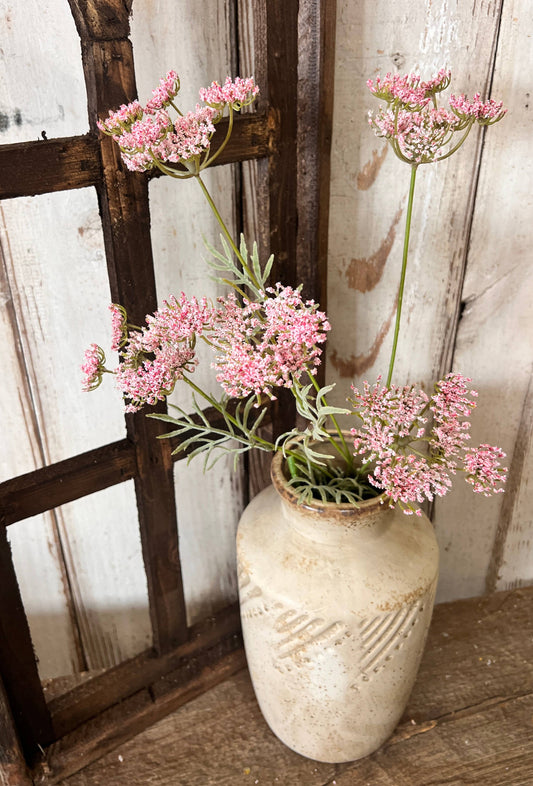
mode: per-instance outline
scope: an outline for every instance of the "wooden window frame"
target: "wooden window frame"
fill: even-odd
[[[126,415],[127,438],[0,483],[0,780],[15,786],[37,782],[54,783],[82,767],[122,741],[245,665],[237,606],[233,605],[192,628],[187,626],[179,553],[173,467],[172,442],[157,439],[161,424],[139,413]],[[154,647],[47,702],[42,688],[7,537],[7,526],[129,479],[134,479]],[[266,186],[257,212],[265,218],[259,228],[263,242],[277,258],[273,279],[289,284],[304,283],[304,294],[325,304],[327,236],[335,16],[335,0],[240,0],[236,7],[253,11],[256,77],[263,90],[255,112],[237,118],[231,140],[216,165],[254,160]],[[123,304],[137,324],[157,307],[149,222],[148,177],[127,172],[121,162],[117,145],[95,128],[96,117],[137,96],[129,22],[132,0],[68,0],[80,38],[87,93],[90,130],[86,135],[0,146],[0,200],[92,186],[98,194],[112,299]],[[270,421],[275,432],[293,423],[294,413],[281,402],[270,408]]]

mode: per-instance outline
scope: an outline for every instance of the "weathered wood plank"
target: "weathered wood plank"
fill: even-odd
[[[501,97],[508,109],[508,115],[496,126],[486,129],[462,297],[463,309],[458,328],[453,367],[471,376],[480,394],[477,408],[472,417],[472,444],[483,442],[500,445],[507,454],[506,464],[512,468],[506,493],[488,500],[478,499],[465,484],[459,484],[449,504],[444,500],[436,506],[435,522],[441,542],[447,546],[443,554],[443,570],[447,578],[447,592],[465,596],[482,593],[487,588],[502,589],[533,580],[533,559],[531,547],[533,536],[533,487],[529,480],[533,466],[531,446],[532,412],[530,379],[533,366],[533,269],[531,265],[531,185],[533,178],[533,164],[529,150],[533,124],[528,96],[522,80],[522,64],[533,64],[530,44],[531,18],[529,3],[516,0],[503,6],[491,92],[494,97]]]
[[[2,589],[0,611],[0,677],[4,684],[25,755],[29,761],[33,760],[37,752],[37,745],[48,745],[53,738],[51,721],[40,682],[29,630],[15,573],[6,531],[0,529],[0,572]]]
[[[20,745],[17,732],[14,726],[11,711],[3,685],[0,679],[0,786],[32,786],[32,782]]]
[[[192,627],[189,632],[189,640],[172,651],[157,657],[153,650],[149,650],[90,679],[51,700],[48,705],[56,739],[72,731],[86,721],[104,711],[107,707],[119,702],[181,666],[190,658],[195,661],[202,660],[203,652],[210,649],[220,640],[240,635],[240,625],[239,612],[237,606],[232,606],[213,617]]]
[[[336,4],[335,0],[307,0],[299,5],[298,80],[297,186],[298,196],[297,272],[298,281],[304,282],[303,296],[317,300],[324,310],[327,306],[327,259],[330,179],[330,154],[333,116]]]
[[[256,781],[271,786],[291,783],[318,786],[369,784],[373,786],[409,786],[436,783],[529,786],[533,748],[533,677],[532,666],[533,588],[437,606],[417,682],[404,718],[391,738],[377,753],[358,762],[335,766],[304,759],[281,744],[269,730],[256,703],[247,672],[237,674],[67,780],[65,786],[121,786],[126,782],[139,786],[149,780],[156,786],[175,782],[195,786],[245,786]]]
[[[414,782],[422,784],[482,784],[486,786],[527,786],[531,781],[531,757],[533,750],[533,733],[531,729],[531,716],[533,709],[533,695],[498,702],[486,708],[481,707],[467,716],[444,719],[407,739],[393,740],[379,752],[353,766],[335,779],[338,786],[354,786],[361,783],[370,783],[374,786],[410,786]]]
[[[209,652],[210,658],[205,658],[202,663],[188,662],[180,670],[150,686],[150,690],[143,690],[111,708],[73,733],[65,737],[47,751],[45,764],[36,770],[36,776],[51,784],[59,782],[109,751],[174,710],[242,669],[245,665],[244,650],[237,648],[230,638],[217,643]]]
[[[173,490],[172,464],[168,444],[155,438],[162,431],[157,421],[148,420],[142,413],[127,417],[128,436],[135,445],[138,472],[135,483],[143,555],[147,578],[150,611],[155,647],[160,652],[171,649],[186,637],[186,617],[179,554],[175,500]],[[146,179],[126,172],[121,162],[118,148],[110,137],[100,139],[105,182],[98,190],[112,298],[123,305],[134,323],[140,324],[146,314],[155,310],[156,298],[149,226],[148,188]],[[93,41],[95,22],[92,14],[99,14],[101,29],[110,13],[116,15],[121,36],[127,35],[129,28],[128,13],[123,4],[114,0],[101,7],[82,8],[73,1],[71,9],[82,40],[82,53],[87,89],[90,124],[94,130],[97,116],[107,113],[108,108],[132,100],[136,93],[131,43],[127,40]]]
[[[98,145],[94,136],[88,134],[83,136],[34,142],[25,142],[0,146],[0,169],[2,176],[0,183],[0,199],[5,199],[23,196],[32,196],[49,192],[94,186],[101,177],[101,168]]]
[[[88,134],[83,136],[18,143],[0,146],[0,167],[2,174],[0,185],[0,200],[25,196],[31,196],[52,192],[94,186],[100,181],[102,174],[98,140],[94,134]],[[268,156],[272,142],[272,130],[268,125],[265,117],[251,115],[235,118],[234,128],[230,141],[213,166],[218,166]],[[211,147],[216,151],[223,141],[227,121],[221,121]]]
[[[66,503],[134,477],[136,473],[136,462],[134,446],[127,440],[122,440],[13,478],[0,484],[0,521],[4,526],[57,507]]]

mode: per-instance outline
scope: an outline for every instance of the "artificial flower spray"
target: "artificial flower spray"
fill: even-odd
[[[353,387],[348,407],[330,407],[326,399],[333,386],[320,388],[315,377],[330,324],[315,302],[302,300],[300,289],[267,282],[273,259],[260,263],[255,243],[249,251],[244,238],[235,240],[227,229],[200,175],[215,160],[231,136],[234,113],[252,102],[259,91],[252,78],[235,79],[200,90],[201,104],[184,114],[178,106],[179,78],[170,70],[144,107],[137,101],[121,107],[98,124],[101,131],[115,138],[127,167],[135,172],[155,169],[175,179],[195,178],[221,227],[221,249],[210,248],[212,268],[231,292],[214,302],[184,295],[169,298],[141,327],[131,326],[121,305],[111,305],[112,347],[121,361],[115,369],[107,369],[103,350],[94,343],[87,351],[83,367],[86,391],[97,387],[106,373],[113,373],[129,413],[168,397],[178,381],[194,389],[193,415],[171,404],[174,415],[152,415],[172,425],[169,435],[181,438],[177,450],[188,450],[191,458],[204,452],[207,467],[214,453],[238,455],[252,449],[283,453],[290,483],[302,503],[317,500],[356,505],[379,494],[389,506],[399,506],[406,514],[420,513],[420,504],[447,492],[456,473],[461,471],[476,493],[501,493],[506,471],[500,464],[504,452],[492,445],[468,446],[471,411],[477,394],[468,388],[469,379],[454,372],[437,382],[432,396],[412,386],[398,386],[392,382],[399,337],[417,167],[448,158],[464,143],[474,124],[491,125],[506,113],[500,102],[451,96],[448,108],[439,107],[437,97],[450,85],[450,72],[443,70],[425,83],[418,75],[390,75],[367,82],[372,93],[386,104],[369,118],[377,135],[385,138],[411,171],[398,304],[391,356],[385,384],[364,382],[362,392]],[[259,430],[269,403],[280,387],[289,389],[307,426],[290,430],[273,443],[263,438]],[[219,398],[205,392],[192,379],[197,362],[195,350],[198,339],[207,343],[213,350],[212,366],[223,391]],[[228,113],[227,135],[215,154],[210,150],[217,123]],[[221,414],[223,425],[213,428],[201,410],[207,403]],[[349,441],[337,424],[338,415],[350,415],[355,422]],[[327,450],[317,450],[317,443],[325,443]]]

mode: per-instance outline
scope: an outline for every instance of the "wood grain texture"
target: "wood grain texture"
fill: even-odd
[[[530,46],[531,18],[528,3],[516,2],[503,4],[491,91],[493,96],[501,96],[508,108],[508,114],[499,125],[487,129],[484,139],[462,295],[463,309],[457,332],[453,367],[473,378],[473,385],[479,392],[478,406],[472,417],[472,444],[486,443],[500,445],[507,454],[506,464],[512,468],[506,494],[485,500],[473,495],[465,484],[459,483],[452,497],[437,504],[434,519],[439,539],[443,547],[443,580],[439,597],[478,594],[487,588],[502,589],[533,581],[533,553],[531,546],[533,535],[533,489],[529,479],[533,470],[533,454],[531,450],[531,376],[533,365],[533,345],[531,341],[533,318],[533,268],[531,264],[531,220],[533,169],[529,142],[533,128],[528,92],[523,83],[521,63],[533,63]]]
[[[32,196],[57,191],[94,186],[101,176],[101,167],[99,157],[98,145],[93,135],[19,143],[0,146],[0,168],[2,172],[2,178],[0,182],[0,200],[22,196]]]
[[[188,641],[170,652],[158,657],[152,649],[63,691],[48,702],[48,706],[56,739],[72,731],[91,718],[101,713],[108,707],[147,687],[155,681],[183,666],[189,660],[197,662],[205,658],[204,653],[212,649],[219,640],[239,637],[240,627],[239,612],[237,606],[231,606],[216,615],[190,628]]]
[[[0,682],[0,786],[32,786],[32,781],[25,761],[14,724],[5,690],[2,682]]]
[[[307,760],[282,745],[269,730],[256,703],[247,672],[240,672],[65,781],[65,786],[135,786],[150,782],[157,786],[247,786],[256,782],[265,786],[341,786],[418,786],[434,784],[492,786],[529,786],[531,779],[533,684],[533,588],[437,606],[418,678],[405,715],[392,737],[378,752],[358,762],[336,766]]]
[[[37,753],[37,746],[49,744],[53,738],[51,721],[40,682],[29,630],[11,556],[10,548],[5,530],[0,530],[0,571],[2,591],[2,602],[0,606],[0,677],[5,687],[7,696],[25,755],[29,761],[33,761]]]
[[[161,652],[171,649],[186,637],[186,616],[179,556],[176,509],[173,487],[172,464],[168,444],[155,438],[163,431],[157,421],[149,420],[142,414],[127,416],[127,434],[135,447],[138,472],[135,481],[141,540],[146,575],[154,645]],[[123,305],[134,324],[140,324],[146,314],[156,309],[155,281],[150,239],[147,182],[142,176],[127,174],[120,160],[118,149],[111,138],[100,139],[104,179],[98,190],[112,298]],[[102,6],[82,7],[73,2],[71,7],[82,41],[83,64],[86,81],[90,121],[94,129],[96,117],[109,107],[132,100],[136,94],[131,42],[124,39],[129,31],[129,9],[120,2],[110,2]],[[110,13],[116,24],[116,37],[103,41],[98,37]]]
[[[523,3],[482,2],[411,5],[338,3],[328,274],[328,315],[333,327],[328,340],[327,382],[337,382],[337,402],[343,405],[351,383],[359,384],[386,372],[392,337],[405,216],[408,170],[367,127],[366,109],[377,109],[380,103],[366,90],[366,80],[381,72],[432,74],[444,63],[453,71],[449,93],[481,93],[504,101],[510,108],[502,123],[470,135],[464,146],[449,160],[418,169],[401,335],[393,382],[420,384],[430,391],[435,380],[451,369],[470,377],[480,394],[473,418],[472,443],[500,444],[514,464],[507,497],[481,498],[456,475],[453,492],[435,504],[434,519],[442,555],[439,600],[476,595],[488,588],[503,588],[532,582],[531,538],[531,453],[526,400],[533,359],[531,341],[532,310],[531,245],[531,157],[526,149],[531,132],[529,97],[520,75],[520,64],[531,61],[531,19]]]

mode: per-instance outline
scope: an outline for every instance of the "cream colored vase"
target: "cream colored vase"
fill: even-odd
[[[258,495],[246,509],[240,521],[237,542],[241,614],[247,660],[257,699],[265,718],[274,733],[292,750],[317,761],[340,762],[361,758],[377,749],[391,734],[405,709],[419,666],[430,621],[438,574],[438,546],[428,518],[404,515],[398,508],[391,510],[376,499],[364,503],[358,508],[330,503],[299,507],[292,491],[285,485],[280,454],[276,454],[272,467],[272,485]]]

